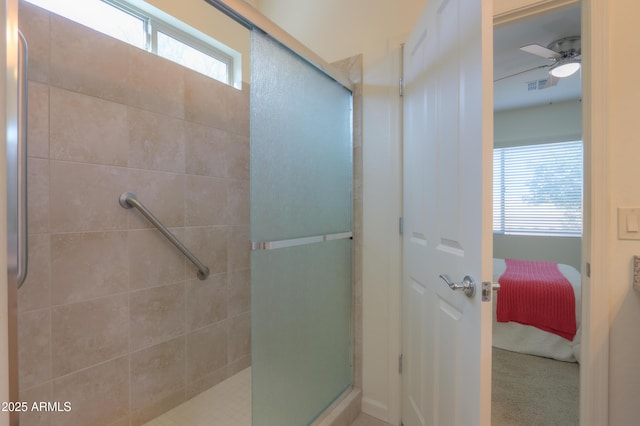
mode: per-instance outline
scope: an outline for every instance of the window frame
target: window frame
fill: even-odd
[[[233,57],[203,41],[172,26],[163,21],[150,16],[148,27],[150,42],[150,51],[161,57],[157,52],[158,48],[157,33],[161,32],[210,57],[227,65],[227,75],[226,80],[222,82],[233,87],[234,66],[234,59]]]
[[[162,32],[171,37],[197,50],[210,57],[223,63],[227,66],[227,73],[226,80],[222,82],[233,87],[234,65],[234,58],[230,55],[216,48],[210,44],[179,29],[163,20],[158,18],[152,14],[144,11],[122,0],[100,0],[105,3],[121,10],[145,21],[145,35],[146,39],[145,50],[164,58],[163,56],[158,55],[158,48],[157,35],[158,31]]]
[[[140,3],[140,7],[125,0],[98,0],[106,5],[142,21],[143,25],[143,46],[138,45],[109,34],[107,35],[123,42],[142,49],[178,64],[235,88],[241,89],[241,85],[236,74],[242,65],[238,63],[240,57],[233,54],[237,53],[232,49],[203,33],[182,23],[175,25],[168,20],[169,16],[160,11],[154,12],[155,8],[151,6],[147,7]],[[159,31],[215,60],[225,64],[227,71],[225,80],[221,80],[210,75],[204,74],[184,64],[158,54],[157,35]],[[34,5],[48,9],[54,6],[46,2],[41,3],[34,3]],[[102,31],[86,23],[79,23],[103,34]],[[61,12],[51,11],[68,19],[75,20],[65,15]],[[192,29],[194,34],[190,34]],[[184,31],[188,28],[188,32]]]
[[[508,236],[512,235],[540,237],[540,236],[551,237],[574,237],[581,238],[583,233],[584,221],[583,211],[584,207],[584,141],[580,139],[574,139],[570,140],[560,140],[499,146],[493,148],[493,175],[494,180],[492,190],[493,210],[492,230],[494,235],[501,235]],[[519,149],[517,148],[535,150],[535,147],[547,147],[562,144],[579,144],[581,163],[579,187],[580,209],[579,224],[579,231],[574,227],[569,231],[556,230],[553,225],[549,228],[537,230],[526,230],[526,226],[521,229],[507,228],[508,215],[516,212],[508,212],[509,204],[505,202],[506,188],[509,184],[506,174],[505,163],[508,159],[503,155],[497,157],[496,151],[500,150]],[[500,177],[496,178],[497,169],[496,164],[497,160],[501,160],[500,171]],[[550,157],[549,165],[557,166],[557,160],[551,160],[551,153],[549,153]],[[539,214],[534,214],[530,217],[543,217]],[[501,185],[501,189],[497,191],[495,185]],[[520,185],[524,184],[524,180],[515,183]],[[566,206],[565,210],[568,214],[571,210]],[[495,202],[499,197],[499,203]],[[498,222],[499,228],[495,227]],[[511,172],[515,172],[512,168]],[[495,212],[499,212],[497,216]]]

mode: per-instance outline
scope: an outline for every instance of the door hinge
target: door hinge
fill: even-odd
[[[403,97],[404,93],[404,82],[403,78],[400,78],[399,83],[399,96],[402,97]]]
[[[399,357],[398,366],[399,374],[402,374],[403,372],[403,354],[400,354]]]
[[[399,234],[402,235],[403,235],[404,229],[404,219],[403,217],[399,217],[399,226],[398,224]]]
[[[586,273],[587,277],[590,277],[591,273],[591,267],[590,262],[587,262],[586,265]]]

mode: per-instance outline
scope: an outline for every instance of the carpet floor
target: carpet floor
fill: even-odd
[[[578,425],[579,413],[579,364],[564,362],[493,348],[492,397],[492,426],[569,426]]]

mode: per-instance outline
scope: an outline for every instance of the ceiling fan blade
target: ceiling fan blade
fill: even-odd
[[[494,83],[499,81],[513,77],[519,75],[535,70],[548,67],[552,65],[542,65],[531,68],[512,74],[502,77],[499,78],[494,80]]]
[[[551,60],[556,59],[562,57],[559,53],[547,48],[537,44],[530,44],[532,45],[527,45],[520,48],[523,51],[545,58]]]
[[[550,74],[549,75],[547,81],[541,89],[542,90],[557,85],[560,79],[559,77],[556,77]]]

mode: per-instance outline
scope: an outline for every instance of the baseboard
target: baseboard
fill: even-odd
[[[362,400],[362,412],[368,415],[384,421],[388,422],[389,414],[389,408],[387,405],[383,404],[378,401],[363,397]]]

